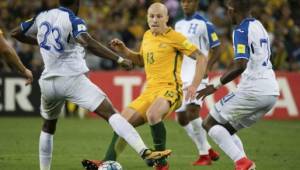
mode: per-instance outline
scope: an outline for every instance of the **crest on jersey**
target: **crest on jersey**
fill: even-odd
[[[218,37],[216,33],[214,31],[211,35],[211,37],[213,41],[217,41],[218,39]]]
[[[187,40],[185,40],[182,45],[185,47],[183,48],[190,49],[193,45],[193,44]]]
[[[85,25],[84,24],[80,24],[77,26],[78,32],[82,31],[86,31],[87,29]]]
[[[237,53],[244,54],[245,54],[246,50],[245,51],[246,47],[244,44],[237,44]]]

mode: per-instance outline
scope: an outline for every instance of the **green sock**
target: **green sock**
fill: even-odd
[[[114,132],[112,140],[107,151],[104,159],[103,159],[104,161],[111,160],[116,161],[117,158],[120,153],[121,155],[121,153],[125,148],[127,144],[125,140],[122,138],[121,138]]]
[[[165,150],[166,148],[166,129],[163,122],[162,121],[154,125],[150,125],[151,131],[152,136],[155,149],[155,150],[160,151]],[[165,165],[167,162],[165,158],[161,158],[163,159],[158,160],[159,164]]]

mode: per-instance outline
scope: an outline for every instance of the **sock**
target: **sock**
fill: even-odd
[[[236,145],[244,155],[246,155],[244,149],[243,144],[241,140],[238,135],[234,134],[233,136],[232,134],[232,138],[234,142]]]
[[[223,126],[219,125],[212,126],[208,133],[209,135],[215,142],[232,160],[236,162],[238,160],[244,157],[246,157],[245,156],[236,145],[233,140],[230,134]]]
[[[195,134],[194,136],[194,132],[193,127],[191,123],[189,123],[185,126],[183,126],[183,127],[187,133],[188,135],[196,145],[196,146],[198,150],[200,156],[200,148],[201,150],[199,142],[197,140]]]
[[[128,121],[119,114],[118,113],[114,113],[109,119],[109,123],[115,132],[127,142],[136,152],[140,154],[143,153],[144,150],[147,149],[143,141],[138,133],[132,125],[128,123]]]
[[[40,135],[39,144],[39,156],[40,166],[40,170],[50,170],[51,166],[52,153],[53,149],[53,135],[50,134],[45,132],[41,131]]]
[[[126,141],[122,138],[120,138],[114,131],[112,140],[107,151],[104,159],[102,160],[107,161],[109,160],[116,161],[117,158],[119,154],[121,154],[123,150],[124,150],[127,145]]]
[[[163,122],[162,121],[158,123],[153,125],[150,125],[151,132],[153,140],[155,150],[160,151],[167,149],[166,148],[166,129]],[[163,165],[167,164],[166,159],[164,158],[160,159],[158,161],[159,164]]]
[[[190,122],[193,128],[193,133],[195,138],[195,142],[197,146],[199,153],[199,155],[208,155],[208,151],[211,147],[209,143],[208,142],[207,138],[207,134],[206,130],[202,127],[202,120],[200,117],[191,121]]]

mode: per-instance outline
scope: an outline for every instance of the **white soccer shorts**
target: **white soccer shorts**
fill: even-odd
[[[94,84],[84,75],[79,75],[77,76],[61,76],[53,77],[45,79],[39,79],[39,83],[41,91],[41,114],[44,119],[50,120],[57,119],[62,110],[62,108],[66,100],[67,100],[76,104],[83,108],[87,109],[92,112],[96,110],[97,108],[107,96],[101,89]]]
[[[192,104],[198,105],[202,107],[203,103],[203,100],[201,99],[197,100],[197,99],[187,101],[186,102],[185,97],[187,93],[187,92],[186,88],[192,83],[190,82],[188,83],[183,83],[183,89],[186,89],[184,90],[183,91],[183,98],[182,103],[180,107],[180,108],[177,109],[176,112],[185,112],[186,110],[187,105]],[[208,83],[208,78],[204,79],[203,79],[197,89],[197,91],[198,91],[205,88]]]
[[[272,95],[255,95],[239,92],[238,91],[234,93],[230,93],[217,102],[211,110],[209,114],[217,121],[222,124],[230,123],[237,131],[243,128],[248,127],[255,123],[269,111],[270,111],[275,104],[278,96]]]

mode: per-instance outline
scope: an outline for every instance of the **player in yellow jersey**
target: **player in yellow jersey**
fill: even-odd
[[[13,48],[9,46],[8,42],[4,38],[2,30],[0,28],[0,57],[3,57],[8,64],[12,66],[20,73],[27,78],[26,82],[26,86],[27,85],[31,83],[32,83],[33,77],[31,71],[24,66],[20,60],[17,54]]]
[[[149,123],[154,144],[155,150],[164,150],[166,146],[166,130],[163,122],[162,121],[168,114],[172,112],[180,106],[182,102],[182,82],[180,77],[183,55],[189,56],[197,61],[197,65],[193,82],[187,89],[188,92],[185,100],[189,100],[194,99],[196,90],[200,83],[205,73],[207,62],[207,60],[202,53],[181,34],[175,31],[171,28],[167,26],[168,16],[167,8],[162,3],[153,3],[148,10],[148,23],[150,30],[146,31],[144,35],[139,53],[128,49],[122,41],[117,39],[112,40],[110,44],[113,49],[133,61],[136,65],[144,66],[146,74],[146,87],[140,96],[131,103],[128,107],[123,110],[122,114],[133,126],[139,126],[147,122]],[[123,149],[122,145],[124,142],[115,134],[104,160],[116,160],[117,154]],[[169,165],[164,157],[155,163],[156,170],[168,170]],[[92,165],[100,166],[101,162],[84,160]]]

